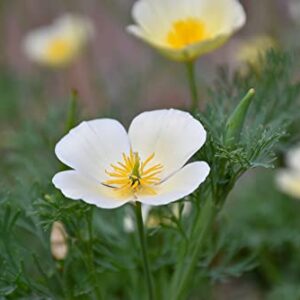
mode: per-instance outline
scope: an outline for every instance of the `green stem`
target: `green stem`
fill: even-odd
[[[87,215],[88,235],[89,235],[88,240],[88,262],[91,273],[91,279],[92,279],[95,290],[96,298],[98,300],[103,299],[99,284],[97,281],[97,276],[95,267],[94,263],[93,244],[93,229],[92,225],[93,221],[93,209],[91,209],[89,213]]]
[[[193,231],[190,238],[190,244],[186,254],[180,263],[179,263],[172,280],[171,291],[172,295],[171,300],[177,300],[186,299],[187,288],[192,280],[193,273],[196,267],[199,258],[200,252],[208,232],[214,219],[216,213],[216,209],[211,199],[208,199],[202,208],[200,214],[196,217],[195,222],[193,227]]]
[[[283,281],[282,280],[280,272],[278,270],[270,257],[269,253],[267,253],[266,249],[263,247],[260,251],[259,260],[260,258],[260,267],[263,273],[263,274],[270,285],[275,286],[279,284]]]
[[[72,90],[69,104],[68,113],[66,121],[65,128],[66,133],[67,133],[76,125],[77,119],[77,107],[78,93],[76,90]]]
[[[194,112],[198,109],[198,104],[199,106],[198,99],[198,94],[196,82],[195,69],[195,65],[194,61],[190,61],[186,62],[187,75],[189,84],[190,93],[192,102],[191,105],[191,111]]]
[[[150,269],[150,265],[147,250],[147,246],[144,227],[141,204],[140,202],[136,202],[135,209],[136,219],[139,237],[142,253],[143,262],[144,270],[146,277],[146,281],[148,290],[149,300],[153,300],[154,298],[154,293],[152,275]]]
[[[75,126],[77,121],[78,107],[77,108],[78,93],[76,90],[72,90],[71,93],[67,114],[65,122],[65,134],[69,134],[67,133]],[[64,164],[62,163],[59,165],[61,165],[60,170],[63,171],[70,169]]]

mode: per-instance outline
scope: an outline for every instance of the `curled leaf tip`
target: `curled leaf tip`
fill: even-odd
[[[256,91],[254,88],[252,88],[248,91],[248,95],[253,96],[255,95]]]

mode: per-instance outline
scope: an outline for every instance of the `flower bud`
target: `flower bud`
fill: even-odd
[[[67,234],[64,226],[62,222],[57,221],[53,223],[50,236],[50,243],[52,256],[57,260],[63,260],[66,258],[68,251]]]
[[[226,125],[225,138],[224,140],[226,145],[231,145],[238,138],[243,127],[246,116],[247,113],[252,99],[255,94],[255,90],[254,89],[250,89],[246,95],[241,101],[236,108],[229,118]]]

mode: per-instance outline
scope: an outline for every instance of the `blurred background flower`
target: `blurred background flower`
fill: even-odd
[[[72,62],[77,56],[91,37],[93,33],[93,27],[91,22],[87,19],[78,15],[67,14],[55,20],[51,25],[32,30],[26,35],[23,43],[24,51],[28,58],[43,65],[55,67],[62,67]]]
[[[288,2],[288,10],[291,18],[295,23],[299,24],[300,22],[300,1],[298,0],[292,0]]]
[[[253,68],[257,70],[261,67],[261,59],[266,53],[272,49],[276,49],[278,46],[276,40],[269,36],[265,36],[261,35],[262,36],[256,36],[246,39],[242,39],[240,43],[237,46],[237,51],[236,58],[237,64],[244,66],[250,64]]]
[[[291,196],[296,198],[300,198],[300,149],[299,147],[289,150],[289,151],[286,156],[286,160],[287,168],[282,170],[278,172],[277,177],[277,183],[279,188],[285,193],[286,193]]]

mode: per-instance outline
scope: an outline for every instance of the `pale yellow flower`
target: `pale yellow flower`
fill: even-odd
[[[128,31],[151,45],[170,58],[180,61],[185,61],[192,60],[204,54],[211,52],[225,43],[229,37],[244,25],[246,20],[246,16],[243,8],[237,0],[138,0],[133,7],[132,15],[137,25],[128,26]]]
[[[287,164],[288,168],[279,171],[276,179],[278,186],[282,191],[291,196],[300,199],[300,148],[297,148],[290,150],[287,155]]]
[[[54,21],[51,25],[33,30],[26,35],[23,42],[23,46],[25,53],[28,57],[30,59],[40,64],[55,67],[60,67],[68,64],[76,58],[93,34],[93,27],[89,19],[77,15],[67,14]]]
[[[295,23],[299,24],[300,22],[300,1],[298,0],[291,0],[287,2],[288,8],[288,10],[291,18]]]
[[[53,223],[50,236],[50,243],[52,256],[57,260],[62,260],[66,258],[68,251],[67,234],[64,226],[62,222],[57,221]]]
[[[137,116],[132,122],[129,128],[128,134],[120,123],[111,119],[101,119],[85,122],[73,129],[56,145],[55,152],[58,158],[64,163],[73,169],[56,174],[53,179],[54,185],[61,190],[66,197],[76,200],[80,199],[88,203],[107,209],[119,207],[129,202],[140,202],[147,205],[164,205],[183,198],[193,192],[208,176],[210,169],[206,162],[198,162],[187,163],[192,156],[201,148],[206,139],[206,132],[200,122],[186,112],[170,109],[145,112]]]
[[[255,67],[260,67],[259,62],[260,64],[260,59],[261,55],[265,54],[268,50],[272,49],[276,49],[278,46],[275,40],[269,36],[265,36],[261,35],[262,36],[256,36],[252,38],[248,39],[244,41],[239,45],[236,57],[237,62],[250,64]]]

